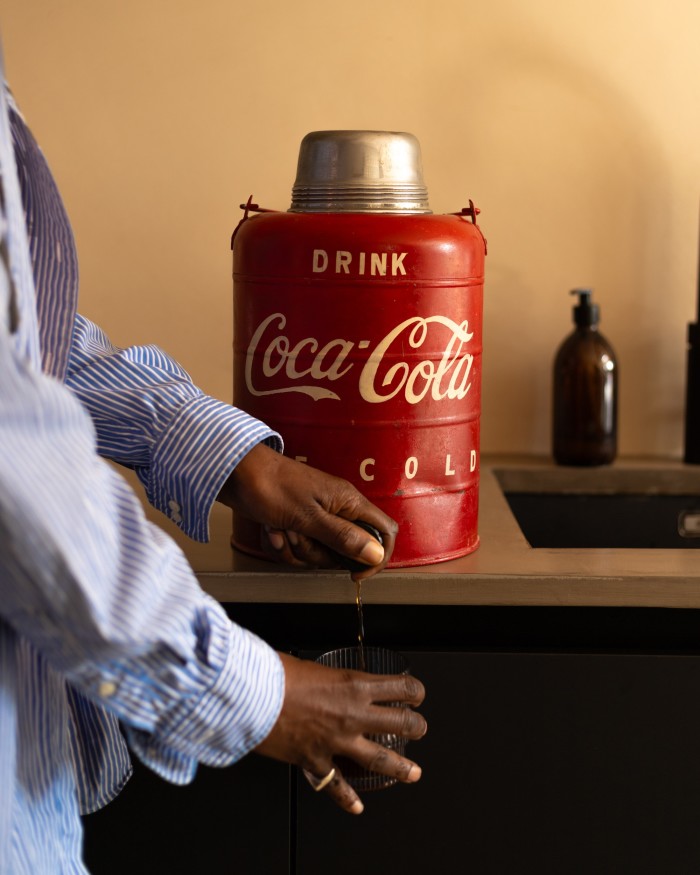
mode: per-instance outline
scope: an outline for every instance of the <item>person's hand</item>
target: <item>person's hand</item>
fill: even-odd
[[[339,568],[338,553],[361,563],[367,568],[351,573],[354,580],[368,578],[384,568],[392,553],[398,529],[397,523],[369,501],[347,481],[281,455],[263,444],[258,444],[238,464],[217,498],[239,513],[263,526],[263,548],[270,558],[295,566]],[[351,522],[358,519],[368,522],[382,534],[383,546],[367,532]]]
[[[420,766],[364,736],[371,734],[394,734],[414,740],[422,737],[428,728],[425,719],[410,707],[394,707],[380,703],[399,702],[418,707],[424,698],[424,686],[411,675],[376,675],[350,670],[329,668],[308,660],[301,660],[287,654],[280,654],[285,670],[285,696],[281,712],[271,732],[256,748],[257,753],[301,767],[318,782],[335,767],[334,777],[323,790],[342,808],[350,813],[360,814],[364,808],[356,792],[345,780],[334,758],[341,757],[352,759],[364,768],[410,784],[421,777]]]

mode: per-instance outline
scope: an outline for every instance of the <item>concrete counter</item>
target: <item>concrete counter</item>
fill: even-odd
[[[687,483],[687,492],[700,496],[700,469],[677,461],[629,459],[598,469],[557,469],[547,460],[495,457],[482,460],[480,491],[479,547],[473,554],[456,560],[421,567],[387,570],[363,586],[364,604],[655,607],[700,608],[700,554],[691,549],[574,549],[532,548],[524,538],[505,497],[498,478],[516,488],[524,473],[534,472],[544,491],[559,488],[562,473],[582,489],[591,482],[607,484],[612,491],[633,488],[637,472],[654,469],[671,489]],[[166,521],[165,525],[182,545],[204,589],[223,602],[336,604],[354,602],[356,588],[345,572],[299,571],[242,555],[230,548],[231,512],[217,504],[211,518],[211,542],[206,545],[191,543]]]

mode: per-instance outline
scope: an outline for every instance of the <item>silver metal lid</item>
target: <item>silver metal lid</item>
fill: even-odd
[[[420,145],[416,137],[409,133],[359,130],[313,131],[304,137],[300,146],[296,178],[293,188],[290,212],[332,212],[420,214],[430,213],[427,189],[423,181]]]

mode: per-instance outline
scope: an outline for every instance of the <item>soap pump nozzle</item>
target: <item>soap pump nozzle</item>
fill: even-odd
[[[570,294],[579,296],[579,301],[577,305],[573,307],[573,316],[575,324],[579,327],[596,327],[599,321],[599,306],[591,302],[592,294],[592,289],[572,289]]]

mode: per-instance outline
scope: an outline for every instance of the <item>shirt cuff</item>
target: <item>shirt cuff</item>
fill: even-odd
[[[231,624],[227,636],[229,652],[222,668],[210,688],[199,697],[187,697],[178,707],[168,711],[166,720],[159,721],[157,730],[153,733],[129,727],[125,729],[131,749],[150,768],[166,780],[178,784],[189,783],[194,777],[198,762],[213,767],[227,766],[249,753],[269,734],[278,718],[283,703],[285,678],[283,665],[277,653],[253,633]]]
[[[264,442],[281,453],[283,446],[281,437],[264,423],[240,410],[206,395],[199,395],[183,405],[154,448],[147,480],[145,486],[150,503],[164,513],[195,541],[209,541],[209,514],[218,494],[238,462],[258,443]]]

